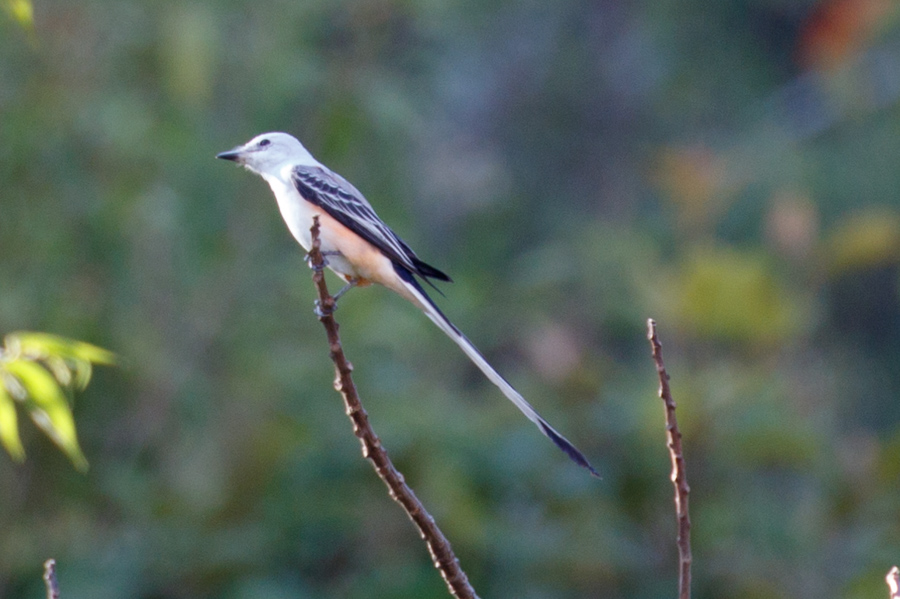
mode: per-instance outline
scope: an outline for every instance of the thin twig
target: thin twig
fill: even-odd
[[[890,599],[900,599],[900,570],[897,566],[893,566],[886,576],[886,580],[890,590]]]
[[[317,289],[319,318],[326,330],[331,356],[336,370],[335,389],[339,391],[344,401],[346,412],[352,423],[354,432],[361,442],[363,456],[370,460],[376,472],[388,487],[390,496],[401,505],[418,529],[426,543],[434,564],[444,579],[451,594],[459,599],[478,599],[447,540],[433,519],[393,465],[380,440],[369,424],[367,414],[361,403],[354,383],[351,377],[352,366],[345,357],[338,334],[338,325],[333,316],[335,303],[326,286],[324,274],[325,262],[320,246],[318,217],[314,217],[314,223],[311,229],[312,245],[308,260],[314,272],[313,279]]]
[[[59,599],[60,597],[58,582],[56,574],[56,563],[54,559],[48,559],[44,564],[44,572],[43,579],[44,579],[47,591],[47,599]]]
[[[681,442],[682,436],[678,428],[675,411],[676,405],[672,397],[669,385],[669,377],[662,358],[662,346],[657,336],[655,320],[648,319],[648,336],[652,349],[652,355],[657,371],[660,383],[659,388],[659,397],[663,400],[665,408],[667,445],[672,463],[671,479],[673,483],[675,494],[674,499],[678,526],[677,543],[679,554],[679,599],[690,599],[692,557],[690,543],[690,522],[688,501],[690,490],[686,476],[685,463]]]

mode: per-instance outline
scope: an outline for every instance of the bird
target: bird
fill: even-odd
[[[333,297],[338,298],[351,288],[379,284],[393,291],[417,307],[452,340],[500,391],[560,449],[573,461],[595,476],[600,476],[581,451],[550,425],[513,386],[494,369],[478,349],[449,319],[425,291],[420,280],[434,287],[433,281],[452,282],[448,275],[423,261],[377,214],[367,199],[350,182],[315,159],[298,139],[284,131],[259,134],[248,142],[216,155],[216,158],[235,162],[263,178],[270,186],[282,216],[292,236],[309,253],[312,243],[311,232],[314,216],[319,218],[321,250],[330,269],[346,281],[346,285]]]

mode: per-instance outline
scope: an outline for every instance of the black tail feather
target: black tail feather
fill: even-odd
[[[453,281],[447,274],[415,257],[412,257],[412,261],[416,268],[415,274],[416,274],[426,279],[431,278],[438,280],[449,282]]]
[[[586,458],[574,445],[561,435],[545,422],[540,422],[539,427],[546,436],[560,449],[570,457],[570,459],[580,466],[588,470],[594,477],[601,478],[599,474],[593,467]]]

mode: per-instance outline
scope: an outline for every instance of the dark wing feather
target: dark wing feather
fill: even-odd
[[[304,199],[320,207],[336,220],[372,244],[395,263],[426,279],[431,278],[446,281],[451,281],[448,275],[420,260],[409,246],[392,231],[376,214],[371,206],[358,190],[340,176],[320,167],[296,166],[292,172],[293,184]]]

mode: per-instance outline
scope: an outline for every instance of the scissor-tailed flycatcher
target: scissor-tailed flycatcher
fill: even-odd
[[[459,346],[478,368],[548,437],[574,461],[596,475],[597,473],[578,449],[548,424],[520,394],[491,366],[477,349],[441,311],[426,293],[416,277],[430,283],[429,279],[451,281],[446,274],[420,260],[409,246],[403,241],[378,217],[370,204],[352,184],[317,161],[298,140],[286,133],[274,132],[260,135],[243,145],[219,154],[217,158],[235,161],[264,178],[269,184],[275,196],[281,213],[292,235],[309,252],[311,245],[311,229],[314,215],[319,217],[321,249],[327,260],[328,267],[347,281],[348,285],[335,296],[339,296],[350,287],[378,283],[394,291],[415,305]]]

